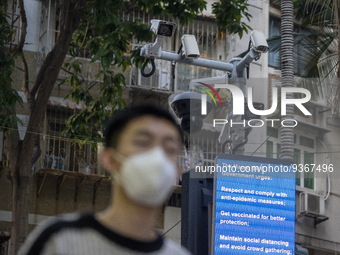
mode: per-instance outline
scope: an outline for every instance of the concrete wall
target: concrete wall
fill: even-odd
[[[326,173],[316,179],[317,186],[316,191],[325,197],[327,196],[327,181],[330,180],[330,192],[329,196],[325,202],[325,215],[329,217],[328,220],[319,224],[314,227],[314,220],[304,217],[297,219],[296,225],[297,241],[303,244],[307,247],[314,247],[325,252],[327,251],[340,252],[340,226],[339,221],[340,199],[340,187],[338,184],[340,180],[340,173],[339,168],[340,162],[339,158],[340,124],[340,120],[329,117],[326,124],[331,131],[323,137],[323,143],[325,146],[319,146],[317,151],[324,154],[324,160],[316,161],[316,163],[325,163],[334,165],[334,172],[329,174],[329,180]],[[325,253],[317,253],[320,254],[327,254]]]
[[[316,138],[315,153],[315,164],[334,164],[334,172],[329,174],[323,173],[315,173],[315,190],[297,187],[297,215],[299,210],[299,195],[302,191],[306,191],[326,197],[328,197],[325,203],[325,214],[330,219],[314,226],[314,218],[301,217],[297,217],[296,222],[296,242],[308,248],[313,255],[324,254],[338,254],[340,251],[340,226],[339,221],[340,199],[340,187],[338,184],[340,180],[340,173],[339,169],[340,163],[339,153],[340,149],[340,120],[332,118],[328,113],[322,113],[323,107],[313,107],[313,116],[308,118],[297,117],[318,127],[297,126],[295,130],[296,134],[311,136]],[[250,80],[247,82],[248,86],[256,86],[260,94],[254,97],[265,103],[265,109],[266,109],[268,90],[268,84],[266,80],[254,79],[256,77],[260,77],[267,78],[269,74],[280,75],[280,71],[268,67],[268,59],[266,54],[263,54],[260,60],[250,65]],[[250,12],[253,17],[250,26],[254,29],[263,30],[268,37],[269,21],[269,1],[258,1],[254,0],[249,2],[251,5]],[[227,38],[228,48],[228,59],[239,54],[244,51],[247,47],[248,40],[247,36],[239,40],[238,36],[230,36]],[[253,129],[249,136],[249,141],[245,148],[245,154],[250,155],[267,137],[264,129]],[[265,156],[265,144],[257,150],[255,156]],[[317,127],[329,129],[328,133],[321,132]],[[330,181],[330,192],[328,195],[328,181]]]
[[[249,12],[252,16],[252,17],[249,23],[245,18],[244,20],[251,28],[253,30],[258,30],[263,32],[266,37],[268,36],[269,9],[269,0],[259,1],[261,0],[251,0],[247,2],[250,4],[249,8]],[[228,60],[239,55],[244,52],[248,50],[249,42],[250,38],[248,34],[244,34],[241,40],[238,35],[227,35],[227,58]],[[250,68],[250,77],[259,78],[267,77],[268,73],[268,66],[267,68],[268,59],[267,54],[263,54],[260,60],[251,63]]]

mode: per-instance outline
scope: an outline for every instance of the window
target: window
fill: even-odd
[[[172,194],[169,199],[167,203],[167,206],[175,207],[179,207],[180,209],[182,201],[181,194],[182,193],[172,193]]]
[[[266,157],[271,158],[275,157],[274,156],[273,146],[273,142],[271,141],[267,141],[266,146]]]
[[[8,251],[9,245],[10,233],[9,233],[6,231],[0,231],[0,254],[2,255],[9,254]]]
[[[77,143],[69,139],[65,138],[62,134],[65,127],[65,121],[70,115],[72,110],[59,107],[49,107],[47,111],[45,125],[46,129],[42,144],[41,168],[46,168],[71,171],[76,172],[80,172],[88,174],[103,174],[98,172],[98,162],[97,160],[98,144],[89,142],[82,144]]]
[[[312,189],[314,189],[314,172],[304,172],[304,187]],[[313,164],[314,162],[314,154],[309,152],[304,151],[304,164]]]
[[[201,130],[201,131],[195,134],[191,134],[190,136],[186,136],[184,142],[185,146],[180,154],[178,163],[181,167],[183,171],[189,170],[198,166],[208,166],[215,165],[215,159],[220,153],[225,152],[227,148],[222,149],[222,145],[218,141],[219,133],[217,133],[205,130]]]
[[[311,36],[311,32],[300,26],[295,24],[294,29],[294,71],[296,75],[302,76],[306,76],[306,68],[309,60],[309,56],[310,56],[309,52],[311,48],[315,47],[315,39]],[[280,29],[281,23],[280,19],[270,16],[269,25],[269,38],[273,38],[281,35]],[[268,65],[275,68],[280,69],[280,49],[275,48],[269,51],[268,58]]]
[[[300,145],[311,148],[314,148],[314,139],[303,136],[300,136]]]
[[[218,50],[217,46],[218,36],[218,29],[214,21],[196,20],[187,26],[183,26],[178,28],[179,38],[181,38],[183,34],[191,34],[195,35],[199,48],[201,57],[208,59],[218,59]],[[177,90],[189,90],[189,82],[194,79],[209,77],[213,76],[212,69],[208,68],[200,67],[179,63],[177,63]]]
[[[279,143],[276,144],[276,149],[277,153],[276,154],[276,158],[280,158],[281,146],[281,144]]]
[[[279,137],[279,131],[277,128],[269,127],[268,125],[267,130],[267,136],[270,136],[275,142],[268,140],[266,144],[267,149],[266,150],[266,156],[270,158],[279,158],[281,147],[278,141]]]
[[[42,14],[39,40],[40,46],[42,53],[47,54],[53,47],[55,43],[60,32],[60,15],[61,15],[59,6],[58,1],[54,0],[49,0],[47,1],[43,1],[42,8]]]
[[[9,47],[11,48],[19,43],[19,41],[21,34],[22,21],[21,20],[20,11],[16,3],[11,3],[7,8],[6,15],[12,31],[11,39]]]
[[[296,164],[300,164],[301,162],[301,156],[300,152],[301,153],[299,149],[294,149],[294,163]],[[296,184],[297,186],[301,186],[301,176],[300,172],[297,172],[296,175]]]
[[[294,164],[314,164],[315,138],[300,135],[295,133],[294,138],[295,145],[294,154]],[[279,158],[280,150],[281,150],[281,146],[279,138],[279,129],[274,128],[270,127],[267,127],[267,135],[271,136],[266,143],[266,157],[273,158]],[[296,185],[299,186],[310,189],[314,189],[315,187],[314,182],[315,180],[313,172],[296,172]]]
[[[269,38],[270,38],[281,35],[280,34],[280,20],[272,17],[270,17],[269,26]],[[268,65],[273,67],[276,68],[280,68],[280,51],[277,51],[269,50],[268,57]]]
[[[154,18],[171,21],[176,23],[177,27],[173,38],[166,38],[162,43],[162,50],[170,52],[177,52],[180,46],[180,38],[185,34],[190,34],[195,35],[200,52],[201,58],[225,60],[225,47],[222,43],[224,39],[223,34],[218,32],[218,28],[213,18],[206,18],[199,17],[187,25],[183,26],[176,21],[176,20],[161,16],[155,17],[148,13],[137,10],[122,14],[122,19],[131,21],[137,19],[138,19],[145,24],[149,24],[150,20]],[[143,77],[138,68],[131,68],[129,76],[126,80],[129,80],[129,85],[136,86],[150,87],[168,90],[170,89],[170,84],[177,83],[174,85],[177,90],[188,90],[189,82],[193,79],[209,77],[214,76],[215,71],[209,68],[200,67],[179,63],[176,64],[175,75],[176,79],[173,81],[173,69],[172,62],[158,59],[155,61],[156,67],[156,72],[150,77]],[[134,39],[131,44],[132,49],[151,42],[138,42]],[[151,65],[146,67],[145,73],[150,72]],[[177,38],[176,41],[172,39]]]
[[[169,90],[171,81],[171,63],[172,62],[158,59],[155,62],[156,66],[156,70],[154,74],[150,77],[144,77],[141,73],[141,69],[136,67],[132,67],[129,69],[129,73],[126,78],[128,85],[135,86],[140,86],[148,88],[155,88],[165,90]],[[125,13],[122,13],[122,19],[126,21],[140,20],[140,22],[145,24],[149,26],[150,19],[156,19],[167,20],[169,21],[169,17],[153,16],[149,13],[138,10],[133,11],[129,11]],[[165,38],[162,43],[162,50],[167,51],[173,51],[175,46],[174,45],[174,41],[169,38]],[[150,42],[141,42],[133,38],[131,44],[131,49],[135,49],[141,47]],[[151,64],[146,66],[145,73],[149,73],[151,70]],[[170,21],[175,22],[171,20]]]
[[[268,126],[267,129],[267,135],[270,136],[274,138],[278,138],[278,132],[279,132],[277,128],[272,127]]]
[[[178,24],[175,33],[177,34],[174,36],[179,42],[182,35],[187,34],[195,35],[200,52],[200,56],[203,58],[224,60],[224,48],[219,46],[218,28],[213,19],[199,19],[199,18],[185,26]],[[143,77],[138,68],[131,68],[128,80],[130,85],[135,86],[152,87],[166,90],[170,89],[170,85],[173,81],[172,70],[172,62],[158,59],[155,61],[156,67],[156,72],[150,77]],[[183,90],[187,91],[189,88],[189,82],[193,79],[209,77],[214,76],[214,70],[208,68],[189,65],[181,63],[176,63],[175,76],[176,77],[175,81],[176,83],[175,88],[178,90]],[[148,24],[151,18],[150,15],[142,12],[135,12],[134,15],[130,14],[123,15],[123,18],[127,20],[140,19],[143,23]],[[172,39],[168,38],[162,41],[162,50],[170,52],[177,51],[180,45],[177,45],[177,42]],[[140,43],[142,42],[133,41],[131,47],[134,48],[151,42]],[[150,67],[147,66],[145,71],[146,73],[150,72]],[[170,20],[165,17],[156,17],[161,19]],[[173,19],[169,21],[176,22]]]

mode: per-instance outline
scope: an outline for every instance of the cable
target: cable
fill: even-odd
[[[153,58],[149,58],[151,59],[148,59],[144,62],[142,66],[141,71],[142,76],[147,77],[149,77],[153,75],[156,69],[155,62]],[[150,60],[152,67],[152,68],[150,72],[149,73],[145,73],[145,69],[147,65],[149,62]]]
[[[162,234],[162,238],[164,236],[176,226],[182,221],[180,219],[177,223],[172,226],[172,227]]]
[[[21,130],[17,128],[12,128],[0,125],[0,128],[9,130],[21,132],[26,133],[28,133],[40,136],[45,136],[46,138],[57,139],[63,139],[77,142],[78,141],[83,141],[82,139],[78,138],[71,138],[58,136],[54,135],[50,135],[45,133],[40,132],[36,132],[24,130]],[[85,139],[88,138],[88,139],[92,139],[94,138],[82,135],[77,134],[77,136],[81,137]],[[102,143],[104,142],[98,141],[87,141],[90,143]]]
[[[258,150],[259,149],[273,136],[271,135],[267,137],[264,141],[264,143],[263,141],[260,145],[250,156],[254,155]]]
[[[41,136],[46,136],[44,137],[55,139],[60,138],[70,140],[78,141],[82,141],[81,139],[77,138],[73,138],[63,137],[55,135],[51,135],[44,133],[40,132],[36,132],[24,130],[21,130],[17,128],[12,128],[0,125],[0,128],[27,133],[29,133]],[[314,152],[311,153],[315,154],[327,154],[340,153],[340,151],[331,151],[325,152],[318,151]],[[251,155],[255,154],[260,147],[267,141],[268,141],[271,136],[268,136],[265,141],[260,144],[260,145]],[[76,135],[85,138],[93,138],[91,137],[85,136],[83,135],[78,134]],[[332,144],[332,146],[340,146],[340,144]],[[101,143],[103,142],[97,141],[92,141],[97,143]],[[250,143],[253,144],[259,144],[257,143]],[[25,127],[27,126],[22,126]],[[266,153],[261,153],[264,154]]]
[[[246,128],[245,131],[245,138],[243,142],[239,144],[234,148],[232,150],[232,154],[235,154],[236,150],[244,145],[248,142],[248,136],[252,129],[253,128]]]

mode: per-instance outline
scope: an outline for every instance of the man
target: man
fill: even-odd
[[[38,227],[33,231],[19,252],[20,255],[61,254],[65,255],[72,254],[108,254],[112,255],[139,254],[181,255],[189,253],[171,241],[160,236],[154,229],[162,206],[169,196],[179,176],[179,171],[177,167],[177,158],[181,145],[182,140],[181,131],[172,117],[169,113],[157,107],[144,105],[146,106],[130,107],[118,112],[108,124],[105,133],[105,147],[101,153],[102,166],[113,175],[113,189],[112,204],[104,211],[94,214],[77,214],[65,215],[58,219]]]

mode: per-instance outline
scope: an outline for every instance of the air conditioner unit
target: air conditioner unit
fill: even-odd
[[[304,215],[308,214],[310,216],[315,216],[324,215],[325,213],[325,201],[323,197],[317,194],[315,194],[307,192],[304,192],[300,193],[300,215]]]

